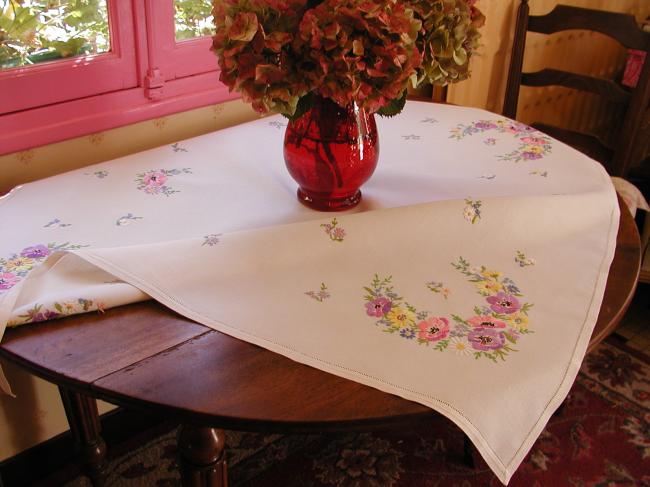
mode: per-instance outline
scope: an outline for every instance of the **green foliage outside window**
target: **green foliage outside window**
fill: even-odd
[[[40,62],[82,55],[103,53],[110,51],[110,39],[107,7],[106,0],[0,0],[0,69],[34,64]],[[188,39],[212,34],[211,0],[174,0],[176,40]]]
[[[212,0],[175,0],[174,4],[175,8],[176,40],[182,40],[202,36],[208,36],[213,34],[212,11]]]
[[[110,46],[106,0],[0,0],[0,68],[29,65],[38,62],[84,54],[94,54],[108,51]]]

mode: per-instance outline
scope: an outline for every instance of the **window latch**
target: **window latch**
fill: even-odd
[[[163,94],[164,87],[165,81],[164,77],[161,72],[158,68],[149,69],[144,81],[145,95],[148,99],[153,100],[158,100],[162,98]]]

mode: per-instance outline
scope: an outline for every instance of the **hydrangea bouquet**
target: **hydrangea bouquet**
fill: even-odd
[[[480,35],[478,29],[486,20],[474,4],[477,0],[215,0],[213,9],[216,31],[213,41],[213,49],[218,55],[222,82],[237,92],[260,113],[281,113],[294,120],[311,108],[313,95],[329,98],[343,108],[353,102],[368,112],[389,116],[399,113],[403,108],[409,83],[414,87],[426,82],[441,85],[467,78],[469,60],[478,45]]]

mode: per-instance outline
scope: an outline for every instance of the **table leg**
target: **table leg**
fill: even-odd
[[[193,425],[185,424],[180,427],[178,435],[178,448],[180,459],[180,467],[182,487],[227,487],[227,466],[225,458],[225,434],[223,430],[209,427],[198,427]]]
[[[100,435],[101,429],[96,400],[89,396],[75,392],[63,387],[58,387],[68,421],[80,458],[83,471],[91,480],[94,487],[101,487],[105,486],[107,464],[106,459],[106,444]]]

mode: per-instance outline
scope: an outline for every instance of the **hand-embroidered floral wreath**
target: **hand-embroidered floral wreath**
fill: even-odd
[[[498,156],[498,160],[516,162],[538,160],[551,153],[552,149],[552,145],[550,137],[525,124],[507,119],[498,119],[496,120],[479,120],[469,124],[460,124],[451,130],[450,138],[461,140],[465,137],[492,130],[502,133],[511,134],[519,139],[520,143],[518,148],[504,155]],[[495,145],[496,139],[486,139],[492,141],[487,145]]]
[[[369,316],[377,318],[376,325],[382,327],[384,332],[397,334],[403,339],[412,340],[420,345],[433,346],[435,350],[442,351],[450,349],[462,355],[473,354],[476,359],[485,357],[495,362],[499,359],[504,360],[509,353],[518,351],[511,347],[516,344],[522,334],[533,333],[528,328],[528,312],[533,304],[521,301],[522,294],[514,282],[509,277],[501,277],[501,273],[490,270],[483,266],[479,268],[471,267],[469,263],[461,257],[452,266],[466,276],[470,282],[474,283],[478,294],[485,297],[485,303],[473,307],[473,316],[465,318],[455,314],[451,314],[452,324],[448,318],[434,315],[426,310],[418,310],[406,301],[393,290],[392,277],[380,278],[377,274],[369,287],[365,287],[366,312]]]
[[[50,243],[46,245],[38,244],[24,248],[18,253],[13,254],[8,258],[0,258],[0,295],[10,289],[17,284],[35,267],[44,261],[52,252],[66,250],[80,249],[84,245],[77,245],[66,242],[62,244]]]

